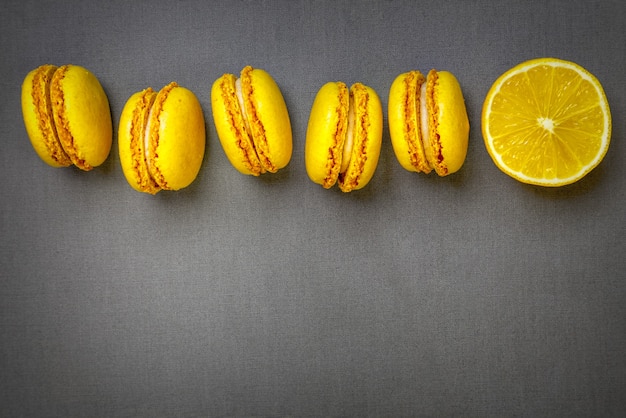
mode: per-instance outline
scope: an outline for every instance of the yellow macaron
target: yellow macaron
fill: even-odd
[[[28,73],[22,85],[21,99],[22,111],[26,130],[35,151],[44,162],[53,167],[64,167],[72,164],[83,170],[87,171],[102,164],[109,155],[112,142],[112,122],[108,99],[99,81],[89,70],[77,65],[64,65],[59,67],[47,63]]]
[[[128,99],[122,111],[120,119],[118,137],[120,160],[125,177],[132,188],[138,191],[153,194],[161,190],[179,190],[188,186],[194,181],[198,174],[205,154],[206,134],[204,116],[200,103],[193,92],[173,82],[165,86],[157,93],[151,87],[135,93]]]
[[[241,173],[256,176],[266,172],[274,173],[288,165],[292,154],[292,131],[287,107],[279,87],[273,78],[264,70],[247,66],[242,70],[239,78],[232,74],[224,74],[214,82],[211,92],[212,111],[217,133],[225,153],[232,165]]]
[[[388,122],[393,149],[401,166],[410,171],[429,173],[434,169],[438,175],[443,176],[454,173],[461,168],[466,158],[469,134],[469,123],[463,95],[458,81],[452,73],[445,71],[437,71],[432,69],[425,78],[419,71],[412,71],[398,75],[391,86],[388,101]]]
[[[308,176],[313,182],[330,189],[336,182],[344,193],[360,189],[367,185],[373,176],[378,163],[382,141],[383,119],[381,102],[375,91],[371,88],[360,83],[355,83],[349,89],[344,82],[328,82],[321,87],[314,100],[311,110],[306,134],[305,153],[305,164]]]

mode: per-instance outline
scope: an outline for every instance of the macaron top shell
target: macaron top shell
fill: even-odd
[[[53,74],[57,70],[57,66],[45,64],[31,71],[26,76],[22,85],[21,96],[22,113],[26,130],[32,145],[39,157],[47,164],[54,167],[63,167],[71,165],[71,161],[63,149],[57,135],[50,96],[50,84]]]
[[[266,170],[273,173],[286,166],[290,161],[292,154],[292,132],[287,107],[281,92],[275,81],[266,71],[246,66],[241,73],[241,85],[246,115],[257,153],[259,159]]]
[[[145,138],[145,132],[151,107],[157,94],[150,87],[134,94],[129,98],[124,107],[121,114],[118,135],[120,160],[123,172],[128,182],[132,188],[138,191],[153,194],[157,193],[162,188],[151,178],[146,161]]]
[[[420,71],[410,71],[397,76],[390,88],[388,104],[388,122],[393,149],[397,159],[403,168],[409,171],[430,173],[432,168],[427,161],[420,131],[420,88],[425,79]]]
[[[348,127],[349,91],[347,85],[342,82],[328,82],[321,87],[316,96],[311,110],[306,134],[305,155],[305,165],[309,178],[314,182],[328,188],[332,187],[338,179],[341,166],[343,150]]]
[[[89,71],[82,67],[74,65],[65,65],[58,68],[53,74],[50,87],[51,103],[58,136],[63,148],[74,165],[84,170],[89,170],[103,163],[109,154],[112,142],[112,122],[108,99],[98,79]]]
[[[159,186],[166,190],[179,190],[191,184],[200,170],[204,155],[206,139],[204,117],[200,103],[193,92],[172,82],[159,91],[154,100],[149,116],[147,129],[149,130],[147,162],[150,175]]]
[[[432,154],[428,155],[430,163],[434,168],[438,175],[444,176],[458,171],[464,163],[467,152],[469,132],[469,123],[465,104],[461,89],[457,79],[452,73],[445,71],[439,71],[431,70],[428,75],[427,86],[427,105],[430,117],[429,126],[430,143],[432,147]]]
[[[355,83],[350,87],[351,100],[354,106],[354,124],[353,143],[350,156],[344,155],[343,158],[349,158],[347,170],[339,175],[339,186],[342,191],[347,192],[360,189],[369,183],[377,167],[382,141],[382,107],[379,97],[373,89],[360,83]]]

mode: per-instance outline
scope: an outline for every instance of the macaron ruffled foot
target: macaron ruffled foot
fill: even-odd
[[[360,189],[367,185],[373,176],[378,163],[382,141],[383,117],[380,99],[373,89],[360,83],[353,84],[349,89],[344,82],[329,82],[322,86],[316,95],[311,111],[307,128],[305,150],[305,163],[308,176],[314,182],[328,189],[337,183],[344,193]]]
[[[225,74],[214,82],[211,92],[212,111],[217,133],[224,151],[231,164],[242,174],[258,176],[267,172],[274,173],[288,165],[292,155],[292,131],[287,107],[279,87],[271,76],[264,70],[247,66],[242,70],[239,78],[232,74]]]
[[[469,123],[464,100],[459,83],[452,73],[445,71],[437,71],[432,69],[425,78],[418,70],[401,74],[395,79],[390,89],[388,104],[388,121],[392,145],[396,156],[402,167],[409,171],[429,173],[434,169],[439,176],[445,176],[458,171],[464,163],[467,151],[469,134]]]
[[[143,193],[155,194],[161,190],[179,190],[188,186],[197,178],[204,156],[206,141],[206,135],[204,117],[200,103],[193,92],[173,82],[164,87],[157,93],[151,88],[135,93],[129,98],[124,107],[120,119],[118,138],[120,160],[125,177],[132,188]]]
[[[112,121],[108,99],[98,79],[88,69],[75,65],[65,65],[58,67],[47,63],[28,73],[22,85],[21,98],[22,111],[25,127],[32,145],[39,157],[47,164],[54,167],[65,167],[74,165],[84,171],[88,171],[102,164],[109,155],[112,142]]]

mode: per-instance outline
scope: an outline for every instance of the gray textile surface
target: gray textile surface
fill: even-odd
[[[0,110],[0,414],[6,416],[626,416],[626,140],[626,4],[622,1],[324,1],[153,1],[8,1],[0,4],[0,83],[4,92]],[[37,158],[26,136],[20,109],[20,85],[27,72],[43,63],[83,65],[98,76],[109,97],[115,132],[126,98],[149,85],[157,89],[173,80],[197,93],[207,120],[207,153],[198,179],[188,189],[149,196],[132,191],[122,175],[116,142],[106,163],[90,173],[48,167]],[[388,87],[399,72],[447,69],[457,76],[463,88],[471,124],[470,145],[464,169],[448,178],[408,173],[399,166],[391,148],[386,120],[380,164],[371,183],[363,190],[349,194],[324,189],[308,180],[302,159],[309,110],[318,88],[327,81],[363,82],[378,91],[386,113]],[[613,141],[603,164],[578,183],[558,190],[525,186],[499,172],[482,143],[480,116],[484,96],[497,76],[520,61],[541,56],[553,56],[581,63],[602,81],[613,112]],[[247,63],[269,71],[280,85],[291,115],[295,154],[286,170],[257,178],[239,175],[228,162],[217,139],[210,106],[210,84],[224,72],[238,73]]]

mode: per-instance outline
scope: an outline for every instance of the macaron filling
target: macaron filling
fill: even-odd
[[[429,116],[428,108],[427,103],[427,82],[423,82],[420,88],[420,97],[419,101],[420,105],[420,113],[419,111],[421,139],[423,146],[427,161],[429,162],[433,160],[433,149],[430,143]]]
[[[145,161],[149,173],[152,166],[151,162],[150,153],[150,134],[152,122],[152,118],[154,107],[151,102],[149,113],[148,111],[147,121],[145,125],[144,132],[144,138],[143,157]]]
[[[348,125],[346,131],[343,147],[340,171],[341,174],[345,173],[349,166],[350,161],[354,144],[355,122],[355,111],[354,98],[352,93],[350,93],[348,112]]]
[[[249,123],[246,110],[245,111],[245,106],[242,91],[241,80],[242,79],[238,78],[235,81],[235,92],[239,105],[243,120],[245,125],[248,132],[250,131]]]
[[[252,137],[250,123],[244,100],[242,89],[242,82],[240,77],[235,80],[235,91],[236,95],[239,105],[241,113],[245,126],[247,132],[249,137]]]
[[[252,152],[261,163],[260,166],[260,173],[265,172],[270,161],[266,158],[262,159],[260,155],[255,142],[249,114],[247,110],[243,93],[243,86],[241,77],[235,80],[235,92],[244,124],[245,130],[249,139],[249,143],[252,149]]]

